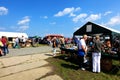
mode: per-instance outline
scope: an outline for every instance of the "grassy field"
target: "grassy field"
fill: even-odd
[[[78,70],[78,66],[76,62],[74,61],[76,60],[65,59],[66,55],[61,55],[61,54],[57,56],[56,57],[47,59],[47,61],[51,64],[49,65],[53,67],[53,71],[54,71],[53,73],[57,74],[63,78],[65,80],[120,80],[120,71],[116,69],[114,72],[106,71],[102,71],[99,73],[93,73],[90,69],[83,71],[79,69]]]

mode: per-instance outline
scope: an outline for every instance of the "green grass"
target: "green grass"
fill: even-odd
[[[76,60],[72,59],[73,60],[67,59],[65,59],[66,55],[59,55],[59,56],[52,58],[47,59],[47,60],[53,68],[54,73],[59,75],[60,76],[65,80],[120,80],[120,71],[116,70],[118,71],[113,73],[102,71],[99,73],[92,73],[92,72],[91,70],[81,71],[83,70],[78,70],[78,66],[76,62]]]

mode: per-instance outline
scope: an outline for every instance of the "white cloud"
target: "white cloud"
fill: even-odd
[[[46,19],[49,17],[47,16],[42,17],[45,19]]]
[[[105,16],[112,13],[111,11],[108,11],[104,13],[104,17]]]
[[[82,8],[78,7],[74,9],[76,10],[74,11],[78,11]]]
[[[24,31],[28,29],[29,28],[29,24],[30,20],[29,16],[25,16],[22,20],[18,21],[18,27],[17,31]]]
[[[8,9],[4,7],[0,7],[0,15],[7,15],[8,11]]]
[[[118,15],[113,17],[110,19],[111,20],[106,23],[107,26],[111,26],[120,25],[120,15]]]
[[[70,14],[79,10],[80,10],[80,7],[75,8],[73,7],[69,8],[65,8],[63,11],[59,11],[58,13],[53,16],[58,17],[63,16],[69,14]]]
[[[75,17],[76,15],[74,13],[70,13],[69,17],[70,16],[71,17]]]
[[[25,16],[22,20],[18,21],[18,25],[22,25],[26,24],[30,22],[29,16]]]
[[[85,13],[81,14],[79,14],[79,15],[73,18],[74,23],[75,22],[78,22],[80,19],[82,21],[86,16],[87,18],[87,14]]]
[[[83,22],[90,21],[94,21],[100,19],[101,19],[101,14],[90,14],[89,16],[85,13],[81,13],[83,14],[80,14],[73,18],[73,22],[78,22],[79,21]]]
[[[101,19],[101,14],[92,14],[86,18],[85,21],[94,21],[100,19]]]

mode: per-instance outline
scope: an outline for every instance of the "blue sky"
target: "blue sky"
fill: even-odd
[[[99,24],[104,25],[111,28],[116,29],[120,31],[120,0],[0,0],[0,31],[15,32],[23,32],[27,33],[29,36],[33,36],[35,35],[44,37],[45,35],[50,34],[61,34],[65,36],[66,37],[72,37],[74,31],[75,31],[87,22],[90,21]]]

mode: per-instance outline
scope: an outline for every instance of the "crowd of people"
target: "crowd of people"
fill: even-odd
[[[76,46],[77,46],[78,53],[77,55],[79,63],[79,69],[85,70],[85,64],[87,60],[86,59],[87,53],[90,52],[92,53],[92,72],[99,73],[101,70],[101,64],[100,66],[101,60],[101,52],[106,52],[104,53],[112,54],[112,55],[117,53],[120,52],[120,43],[118,39],[114,39],[113,43],[115,44],[111,44],[111,41],[108,39],[107,38],[104,42],[100,40],[100,36],[98,35],[97,35],[93,38],[94,37],[90,38],[89,39],[87,35],[83,35],[83,37],[78,39],[79,38],[74,37],[73,39],[61,37],[49,37],[46,39],[47,43],[47,44],[51,46],[53,50],[53,56],[56,56],[56,48],[63,47],[61,48],[65,48],[67,47],[66,44],[70,46],[68,47]],[[9,43],[7,37],[3,36],[0,39],[0,55],[3,56],[4,56],[9,53],[9,51],[8,47]],[[27,40],[23,35],[21,38],[17,37],[13,38],[13,48],[19,48],[19,49],[21,48],[21,44],[24,45],[26,45]],[[39,45],[39,39],[32,38],[31,41],[30,40],[32,46],[34,46],[34,43],[38,43]],[[72,43],[72,46],[71,45]]]
[[[86,56],[89,54],[87,54],[88,52],[92,53],[91,59],[93,60],[91,62],[92,66],[92,72],[95,73],[100,73],[101,71],[101,54],[104,53],[111,55],[115,55],[120,52],[120,44],[119,39],[114,39],[113,38],[112,43],[110,39],[107,39],[103,41],[99,35],[97,35],[93,37],[88,37],[87,35],[83,35],[83,36],[82,38],[78,38],[74,37],[74,43],[76,47],[77,45],[77,52],[78,50],[77,57],[79,64],[79,69],[84,70],[86,70],[86,63],[87,61]]]
[[[51,36],[53,37],[50,36],[49,35],[46,39],[48,45],[50,45],[53,49],[53,56],[57,55],[56,54],[56,48],[58,48],[62,47],[62,48],[66,47],[66,45],[70,46],[71,47],[72,42],[73,44],[73,39],[71,38],[67,38],[60,36],[61,37],[57,36]]]
[[[4,56],[9,53],[9,44],[10,44],[7,37],[6,36],[2,36],[0,39],[0,56]],[[19,48],[20,50],[21,46],[20,44],[24,45],[23,44],[25,45],[27,39],[23,36],[21,38],[17,37],[14,37],[11,44],[12,44],[12,48]]]
[[[87,35],[84,35],[82,39],[78,40],[77,39],[76,46],[78,46],[78,53],[79,67],[80,69],[85,70],[85,62],[87,54],[88,48],[86,43],[87,39]],[[93,72],[100,72],[100,65],[101,51],[102,43],[100,41],[99,36],[96,36],[96,41],[95,39],[94,45],[93,43],[91,47],[94,47],[94,51],[92,56],[93,60],[93,64],[94,68],[93,66]],[[66,48],[66,45],[72,44],[76,42],[72,39],[73,40],[67,39],[66,39],[63,37],[58,38],[60,37],[48,37],[47,40],[49,44],[53,49],[53,56],[56,56],[56,48],[59,47]],[[71,47],[73,46],[68,46]]]
[[[68,38],[60,37],[54,37],[56,36],[52,37],[45,38],[41,39],[43,38],[34,37],[26,38],[23,36],[19,37],[13,37],[11,43],[12,48],[17,49],[15,48],[20,49],[22,47],[26,47],[29,42],[30,46],[35,47],[36,47],[36,43],[37,45],[41,44],[45,44],[50,45],[53,49],[53,54],[55,57],[56,53],[56,48],[61,47],[65,47],[65,44],[71,44],[72,43],[72,39]],[[0,40],[0,55],[2,56],[7,54],[8,52],[9,54],[9,42],[11,42],[7,40],[9,39],[5,36],[2,36]]]
[[[56,48],[59,47],[64,47],[65,45],[65,41],[64,37],[48,37],[47,39],[48,43],[53,49],[53,56],[57,55],[56,54]]]

